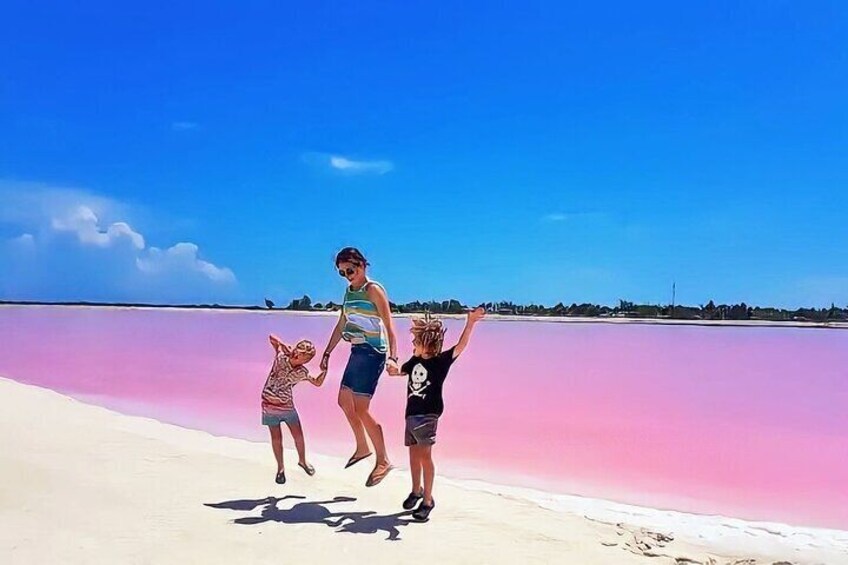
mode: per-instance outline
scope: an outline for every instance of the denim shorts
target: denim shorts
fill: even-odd
[[[341,383],[341,387],[349,389],[355,394],[371,397],[375,392],[379,378],[385,367],[387,354],[379,352],[369,345],[365,344],[356,344],[351,346],[351,353]]]
[[[438,424],[439,416],[435,414],[428,414],[424,415],[415,415],[406,417],[405,438],[405,446],[422,445],[434,445],[436,440],[436,435]]]
[[[299,415],[295,409],[290,410],[269,408],[263,407],[262,421],[262,425],[271,426],[276,426],[285,423],[288,425],[295,425],[300,424]]]

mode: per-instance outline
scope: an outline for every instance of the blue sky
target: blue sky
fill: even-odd
[[[343,286],[331,263],[336,249],[349,244],[362,247],[393,300],[458,298],[469,303],[506,299],[524,302],[667,302],[676,280],[678,302],[697,304],[710,300],[786,306],[848,304],[848,158],[848,9],[842,2],[720,2],[682,7],[679,2],[605,3],[590,7],[562,2],[454,5],[414,2],[196,4],[173,1],[128,7],[99,1],[40,8],[29,2],[5,2],[0,46],[0,299],[260,302],[266,296],[281,302],[308,292],[316,300],[339,299]]]

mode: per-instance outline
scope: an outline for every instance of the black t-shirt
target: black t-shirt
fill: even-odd
[[[454,348],[451,348],[434,357],[426,359],[414,356],[401,367],[402,372],[408,375],[406,416],[432,414],[441,415],[444,409],[442,392],[445,379],[454,360]]]

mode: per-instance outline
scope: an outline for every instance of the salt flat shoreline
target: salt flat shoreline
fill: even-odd
[[[343,459],[315,454],[311,458],[319,473],[310,479],[297,468],[294,453],[286,451],[288,483],[282,487],[273,483],[274,466],[269,445],[207,434],[139,417],[127,416],[41,388],[0,377],[0,437],[6,449],[0,451],[0,562],[26,564],[37,562],[88,563],[142,562],[161,563],[276,563],[280,561],[375,563],[395,563],[413,558],[461,563],[566,563],[593,564],[668,563],[713,564],[755,563],[848,564],[848,532],[664,511],[575,496],[567,497],[467,480],[438,479],[438,505],[429,524],[410,523],[398,505],[408,492],[407,474],[400,468],[373,490],[363,486],[369,467],[343,469]]]
[[[714,327],[759,327],[782,328],[831,329],[848,329],[848,322],[829,322],[825,323],[796,321],[779,322],[767,320],[690,320],[659,318],[608,318],[511,315],[489,314],[484,321],[505,322],[532,322],[566,324],[583,324],[654,325]],[[276,315],[331,317],[338,317],[338,311],[303,311],[231,307],[222,308],[208,307],[162,306],[133,305],[127,306],[88,304],[84,305],[70,304],[14,304],[0,304],[0,309],[29,308],[56,308],[122,310],[152,310],[185,312],[250,313],[261,315]],[[438,318],[455,319],[464,319],[464,314],[437,314]],[[421,315],[412,313],[394,313],[393,318],[410,318]]]

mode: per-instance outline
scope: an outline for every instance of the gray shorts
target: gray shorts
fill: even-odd
[[[289,426],[300,424],[299,415],[295,409],[287,410],[274,407],[267,407],[263,406],[262,424],[268,426],[278,426],[285,422]]]
[[[406,417],[405,438],[405,446],[422,445],[431,445],[435,444],[439,416],[434,414],[429,414],[425,415],[415,415]]]

